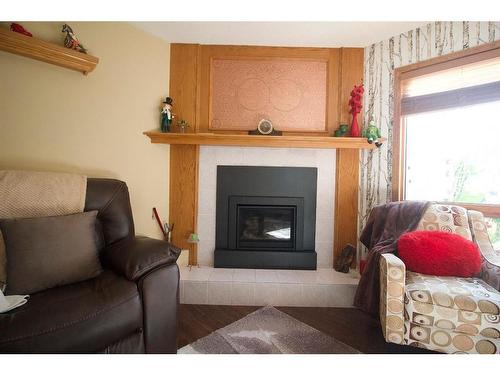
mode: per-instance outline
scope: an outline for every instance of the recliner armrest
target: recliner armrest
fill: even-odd
[[[136,281],[151,270],[175,263],[181,251],[180,249],[168,242],[141,236],[137,236],[119,241],[105,248],[103,252],[105,263],[120,274],[132,281]]]

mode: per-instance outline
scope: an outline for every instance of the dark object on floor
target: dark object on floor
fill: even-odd
[[[11,23],[10,28],[11,31],[19,33],[29,37],[30,37],[34,36],[21,25],[17,23]]]
[[[31,295],[28,303],[8,313],[0,314],[0,353],[176,353],[176,347],[179,289],[179,271],[175,262],[181,250],[164,241],[135,235],[128,189],[124,182],[110,179],[87,179],[85,211],[98,210],[96,236],[104,271],[98,277],[85,281],[45,290]]]
[[[65,47],[87,54],[87,49],[83,46],[74,33],[72,29],[68,24],[64,24],[62,28],[61,32],[66,32],[66,36],[64,42]]]
[[[349,244],[342,249],[342,251],[340,257],[336,260],[334,269],[338,272],[347,273],[349,273],[350,267],[352,263],[355,258],[356,253],[356,249],[353,245]]]
[[[373,208],[361,235],[360,240],[369,250],[366,267],[359,282],[355,297],[354,304],[366,312],[374,316],[378,316],[379,312],[379,297],[380,289],[379,266],[381,254],[388,253],[394,253],[397,248],[397,241],[402,234],[416,229],[417,226],[430,203],[426,201],[400,201],[377,206]]]
[[[179,354],[307,354],[360,354],[357,350],[313,328],[270,306],[258,310],[235,322],[214,332],[207,336],[179,350]]]

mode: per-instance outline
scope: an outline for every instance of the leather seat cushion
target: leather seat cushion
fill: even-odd
[[[141,300],[136,284],[116,275],[111,271],[106,271],[94,279],[51,289],[31,295],[27,304],[6,314],[0,314],[0,353],[38,353],[42,352],[55,353],[82,353],[97,352],[137,332],[142,332],[143,318]]]

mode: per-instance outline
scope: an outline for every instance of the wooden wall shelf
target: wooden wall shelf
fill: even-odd
[[[151,138],[151,143],[186,145],[240,146],[251,147],[303,148],[351,149],[375,149],[374,144],[369,144],[365,138],[360,138],[316,136],[271,136],[251,135],[229,134],[199,133],[164,133],[157,131],[151,131],[142,133]]]
[[[85,75],[94,70],[99,60],[98,58],[90,55],[79,52],[38,39],[0,28],[0,50],[52,64],[84,73]]]

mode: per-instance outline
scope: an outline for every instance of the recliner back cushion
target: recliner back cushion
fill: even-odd
[[[416,229],[420,231],[427,230],[442,231],[457,234],[468,240],[472,240],[472,236],[469,223],[467,210],[462,207],[453,205],[431,204],[426,211]]]
[[[127,237],[133,237],[135,234],[129,195],[127,185],[123,182],[115,179],[93,178],[88,178],[85,204],[84,211],[98,210],[97,218],[99,223],[97,231],[106,246]]]

